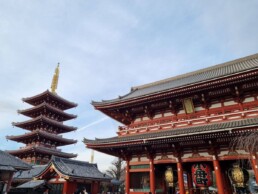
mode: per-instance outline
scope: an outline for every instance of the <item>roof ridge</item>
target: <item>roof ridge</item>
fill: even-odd
[[[136,90],[150,87],[165,83],[172,81],[177,80],[188,77],[188,76],[195,75],[201,73],[202,73],[216,69],[223,67],[228,66],[245,61],[253,59],[258,58],[258,53],[248,56],[222,63],[205,68],[194,71],[179,75],[175,76],[165,79],[157,81],[150,83],[137,86],[135,86],[131,88],[131,92],[135,91]],[[128,95],[127,93],[125,96]]]

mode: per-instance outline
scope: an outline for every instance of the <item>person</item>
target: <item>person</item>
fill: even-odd
[[[82,190],[82,192],[80,193],[84,194],[88,194],[85,187],[83,187]]]
[[[85,187],[81,187],[83,188],[77,190],[75,193],[76,194],[88,194]]]

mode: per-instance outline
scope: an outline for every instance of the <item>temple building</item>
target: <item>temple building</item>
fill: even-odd
[[[33,106],[32,107],[24,110],[19,110],[18,113],[26,116],[32,119],[22,122],[16,122],[12,125],[26,130],[30,132],[20,135],[6,136],[7,139],[25,144],[25,146],[17,150],[8,150],[9,153],[20,158],[28,163],[37,164],[46,164],[50,159],[52,155],[53,155],[65,158],[73,158],[77,156],[76,154],[62,152],[58,147],[61,146],[74,144],[78,141],[75,140],[64,138],[61,134],[74,131],[78,128],[63,124],[64,121],[70,120],[76,118],[76,115],[71,114],[64,112],[67,110],[73,108],[78,105],[63,98],[56,94],[56,91],[59,73],[59,65],[55,72],[52,83],[51,91],[47,90],[40,94],[30,97],[21,99],[25,102]]]
[[[252,149],[243,149],[237,140],[252,134],[257,136],[258,130],[258,54],[249,56],[178,76],[140,86],[132,87],[129,93],[116,99],[97,102],[92,102],[93,106],[98,110],[123,124],[117,131],[117,136],[103,139],[96,138],[96,140],[84,139],[87,148],[93,149],[104,153],[122,158],[126,161],[126,181],[125,188],[126,194],[163,193],[174,193],[187,194],[215,192],[220,194],[249,193],[257,187],[258,179],[258,149],[257,140],[249,143]],[[253,182],[253,188],[248,184]]]
[[[40,186],[46,186],[49,188],[48,191],[49,194],[73,194],[79,189],[85,187],[90,194],[96,194],[100,192],[99,189],[101,184],[110,182],[111,178],[105,174],[101,173],[98,168],[96,164],[91,163],[87,162],[53,156],[47,165],[34,165],[31,170],[25,171],[19,171],[15,173],[13,179],[14,185],[19,185],[13,188],[11,193],[36,193],[37,187]]]

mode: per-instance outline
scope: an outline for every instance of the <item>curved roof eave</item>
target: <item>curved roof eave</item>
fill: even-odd
[[[109,100],[103,100],[100,102],[92,101],[92,105],[97,109],[102,106],[115,105],[120,103],[124,103],[143,98],[148,97],[169,91],[171,91],[187,87],[209,81],[211,81],[238,74],[258,69],[258,53],[253,55],[252,55],[231,61],[213,66],[192,72],[173,77],[155,82],[135,87],[132,87],[130,92],[124,96],[120,96],[117,98]]]

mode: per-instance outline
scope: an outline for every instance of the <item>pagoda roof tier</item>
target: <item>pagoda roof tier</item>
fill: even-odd
[[[118,136],[109,138],[91,140],[84,138],[83,142],[90,148],[105,148],[109,146],[112,147],[116,147],[128,145],[138,145],[142,144],[146,145],[148,142],[171,138],[177,141],[176,139],[181,137],[185,137],[189,138],[191,136],[199,135],[212,134],[222,132],[228,132],[232,134],[237,130],[247,128],[258,127],[258,118],[249,118],[251,119],[233,120],[235,121],[217,123],[198,126],[185,127],[178,129],[168,129],[163,131],[155,132],[150,132],[137,135]],[[237,136],[241,134],[235,134]]]
[[[35,130],[39,125],[39,127],[43,126],[44,123],[49,125],[50,126],[54,127],[59,129],[60,133],[63,133],[73,131],[77,129],[77,127],[73,127],[65,125],[60,122],[50,119],[44,116],[39,116],[33,119],[22,122],[16,122],[12,123],[14,126],[29,130]]]
[[[135,103],[144,102],[153,98],[161,98],[165,94],[178,91],[179,92],[184,89],[189,89],[189,87],[194,87],[198,85],[203,85],[203,87],[207,87],[207,84],[214,84],[218,86],[219,80],[223,79],[225,83],[228,83],[228,78],[239,75],[249,72],[258,71],[258,54],[253,55],[249,56],[228,62],[206,68],[196,71],[177,76],[159,81],[139,86],[132,87],[130,92],[127,94],[111,100],[104,100],[100,102],[93,101],[92,104],[96,109],[103,110],[106,108],[118,107],[122,106],[126,104],[131,104]],[[235,79],[243,79],[238,77]],[[252,75],[248,75],[249,77]]]
[[[71,114],[69,114],[63,111],[62,110],[55,107],[45,102],[42,103],[34,107],[28,109],[22,110],[18,110],[18,113],[22,114],[29,117],[34,118],[39,116],[43,114],[44,114],[44,111],[42,110],[46,110],[46,113],[53,113],[58,114],[61,121],[64,121],[76,118],[78,116]]]
[[[34,154],[36,153],[48,155],[53,155],[66,158],[72,158],[77,157],[77,154],[68,153],[62,152],[56,149],[53,149],[45,147],[39,145],[36,145],[32,146],[24,147],[23,149],[15,150],[7,150],[8,153],[19,157],[20,155],[29,154]]]
[[[58,146],[64,145],[68,145],[72,144],[77,143],[77,140],[75,140],[64,138],[62,136],[51,133],[37,129],[38,130],[31,131],[33,132],[22,134],[24,135],[8,136],[6,137],[7,139],[12,140],[18,142],[23,142],[23,143],[27,141],[28,140],[40,137],[54,141],[59,143]]]
[[[36,106],[42,103],[43,102],[56,102],[57,105],[58,103],[58,108],[64,110],[76,107],[77,105],[78,104],[69,101],[63,98],[58,95],[53,93],[48,90],[46,90],[46,91],[37,95],[31,97],[23,98],[22,99],[23,101],[28,103],[34,106]]]

